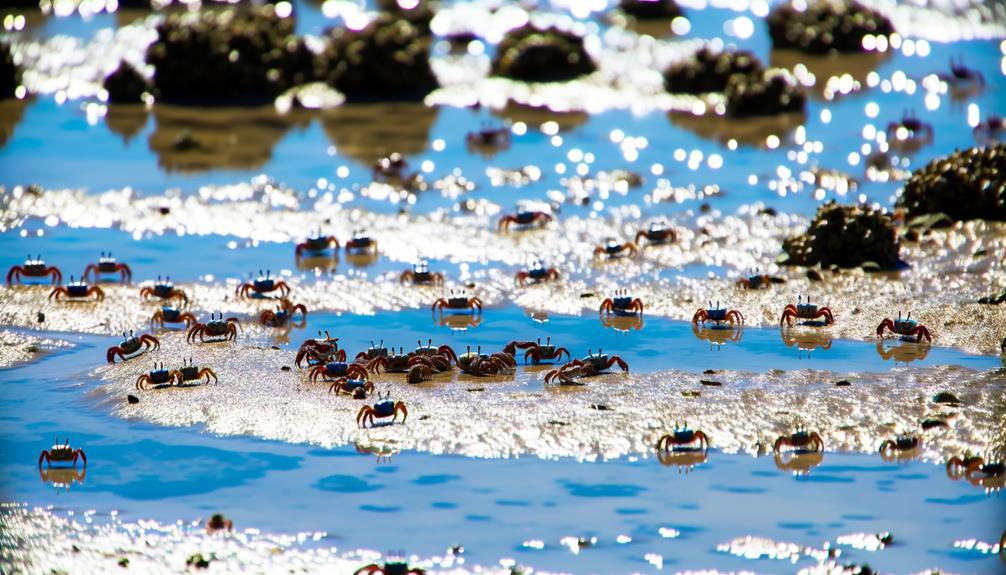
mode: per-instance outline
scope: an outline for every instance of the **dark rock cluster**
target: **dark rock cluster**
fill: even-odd
[[[158,40],[148,47],[146,61],[155,67],[154,87],[157,98],[171,102],[211,104],[215,103],[242,104],[269,100],[291,87],[314,79],[315,56],[294,33],[294,18],[280,18],[271,5],[192,13],[171,13],[158,27]]]
[[[674,93],[699,94],[713,92],[724,92],[731,77],[735,75],[747,76],[760,75],[763,71],[762,63],[751,52],[742,50],[727,50],[716,52],[704,46],[690,58],[677,62],[664,71],[664,82],[666,91]]]
[[[891,22],[881,14],[852,0],[810,0],[805,9],[799,9],[791,3],[780,4],[769,14],[767,21],[774,48],[792,48],[806,53],[821,54],[832,52],[862,52],[862,40],[865,35],[891,35],[894,31]]]
[[[766,116],[794,112],[803,112],[806,100],[806,93],[789,72],[783,69],[769,69],[760,73],[745,75],[730,75],[725,91],[727,113],[734,117],[747,117]]]
[[[14,61],[10,46],[4,42],[0,42],[0,99],[6,99],[14,97],[16,88],[21,84],[21,71]]]
[[[146,78],[127,62],[122,61],[117,69],[104,79],[103,86],[108,93],[108,101],[113,104],[129,104],[142,102],[142,95],[151,89]]]
[[[979,219],[1006,221],[1006,143],[996,143],[985,147],[973,147],[935,160],[915,171],[906,183],[898,204],[912,218],[929,214],[943,214],[955,221]]]
[[[540,29],[529,24],[512,30],[507,33],[497,48],[496,55],[492,62],[492,75],[530,82],[561,82],[570,80],[592,73],[598,68],[584,48],[583,38],[573,33],[553,27]]]
[[[840,205],[832,201],[821,206],[807,230],[803,234],[783,240],[783,249],[788,257],[784,263],[788,265],[833,267],[848,268],[862,266],[866,268],[885,270],[896,269],[899,265],[899,248],[896,229],[890,216],[882,210],[875,210],[863,205]]]
[[[635,18],[639,20],[651,20],[672,19],[682,15],[682,10],[674,0],[622,0],[619,4],[620,11],[627,15]]]

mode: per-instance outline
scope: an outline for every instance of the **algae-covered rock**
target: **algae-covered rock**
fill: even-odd
[[[236,104],[259,103],[272,99],[290,87],[313,80],[315,56],[294,33],[294,19],[278,17],[272,5],[259,7],[170,14],[157,28],[159,39],[148,47],[146,61],[155,67],[154,86],[158,98],[166,101],[187,103]]]
[[[889,35],[895,32],[891,22],[881,13],[853,1],[829,0],[811,0],[807,3],[799,2],[802,6],[797,6],[793,3],[780,4],[769,14],[767,21],[774,48],[790,48],[809,53],[820,54],[832,52],[863,52],[862,40],[865,35]]]
[[[908,216],[913,218],[930,214],[944,214],[955,221],[978,219],[1006,221],[1006,143],[995,143],[985,147],[976,147],[956,152],[945,157],[936,159],[914,172],[905,185],[904,190],[898,201],[898,206],[905,209]]]
[[[108,102],[113,103],[140,103],[144,93],[150,91],[150,85],[145,77],[127,62],[122,61],[117,69],[104,79],[103,86],[108,93]]]
[[[791,112],[803,112],[806,100],[806,92],[797,82],[794,76],[784,69],[769,69],[759,74],[730,76],[724,92],[726,97],[728,114],[735,117],[769,116]]]
[[[0,99],[6,99],[14,97],[16,89],[21,83],[21,71],[14,61],[12,52],[10,46],[6,43],[0,41]]]
[[[651,20],[672,19],[682,15],[682,10],[674,0],[622,0],[619,4],[620,11],[627,15],[635,18],[639,20]]]
[[[840,205],[832,201],[821,206],[805,233],[786,239],[783,243],[783,250],[789,258],[783,263],[790,265],[852,268],[867,264],[870,268],[883,270],[896,269],[899,264],[899,247],[896,230],[891,218],[886,212],[863,205]]]
[[[742,50],[727,50],[716,52],[704,47],[695,53],[692,57],[676,63],[665,70],[664,75],[665,90],[672,93],[701,94],[711,92],[721,92],[725,90],[731,77],[735,75],[749,76],[763,74],[763,65],[751,52]]]
[[[432,37],[429,28],[430,12],[416,9],[408,12],[382,12],[362,30],[356,31],[343,28],[332,29],[328,32],[329,44],[321,59],[322,65],[321,78],[351,99],[383,100],[388,101],[421,99],[438,85],[429,62]]]
[[[584,48],[583,38],[571,32],[552,27],[545,29],[536,28],[531,24],[507,32],[499,45],[492,63],[492,75],[530,82],[561,82],[571,80],[594,72],[597,68],[595,63]]]

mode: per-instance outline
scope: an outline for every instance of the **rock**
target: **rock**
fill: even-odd
[[[158,39],[147,48],[146,61],[155,67],[154,88],[158,99],[179,103],[241,105],[268,102],[290,87],[312,81],[314,77],[315,56],[294,33],[294,19],[277,17],[273,5],[233,8],[220,11],[181,12],[169,14],[157,28]]]
[[[664,71],[664,83],[666,91],[674,93],[699,94],[724,91],[731,77],[738,74],[743,76],[760,75],[764,71],[761,63],[750,51],[736,50],[727,50],[715,52],[704,46],[691,57],[673,64]]]
[[[817,282],[823,281],[824,279],[820,272],[815,269],[807,269],[806,276],[810,281]]]
[[[192,554],[186,561],[186,566],[193,567],[197,569],[204,569],[209,568],[210,560],[206,558],[201,554]]]
[[[718,381],[701,379],[700,382],[702,385],[709,386],[722,386],[722,383]]]
[[[138,397],[134,395],[130,394],[131,395],[127,395],[127,401],[130,405],[134,405],[139,403],[140,401]]]
[[[962,404],[962,402],[957,396],[950,392],[943,391],[936,394],[932,399],[933,403],[944,404],[954,406]]]
[[[903,193],[898,199],[898,206],[905,209],[909,218],[932,214],[944,214],[954,221],[980,219],[1006,221],[1006,143],[999,142],[985,147],[975,147],[940,158],[915,171],[905,185]]]
[[[819,208],[815,217],[804,234],[788,238],[783,243],[783,249],[788,258],[782,263],[789,265],[851,268],[860,266],[867,262],[874,262],[878,269],[891,270],[899,267],[899,247],[896,230],[890,216],[882,210],[875,210],[863,205],[840,205],[831,200]]]
[[[106,77],[103,82],[103,87],[108,93],[108,102],[114,104],[124,104],[141,103],[143,94],[151,89],[146,78],[127,62],[122,61],[116,70]]]
[[[594,72],[597,68],[595,63],[584,48],[583,38],[571,32],[564,31],[554,27],[539,29],[530,24],[508,31],[498,46],[491,67],[491,75],[529,82],[561,82],[571,80]]]
[[[727,112],[730,116],[737,117],[768,116],[792,112],[803,112],[807,95],[793,75],[784,69],[767,69],[760,74],[731,76],[724,91],[727,102]]]
[[[430,12],[422,8],[407,12],[383,12],[361,30],[355,31],[344,28],[336,28],[328,31],[329,45],[320,59],[321,65],[320,78],[344,94],[349,100],[396,101],[420,100],[439,85],[429,63],[432,36],[429,27]]]
[[[851,386],[851,382],[847,380],[840,380],[835,383],[835,386],[840,387],[846,387]]]
[[[867,35],[889,35],[895,32],[891,22],[883,15],[854,1],[826,0],[811,0],[807,2],[798,2],[804,6],[797,7],[792,3],[779,4],[769,15],[767,21],[774,48],[792,48],[806,53],[821,54],[832,52],[854,53],[863,51],[863,37]]]
[[[15,64],[10,46],[4,42],[0,42],[0,100],[7,99],[15,97],[15,92],[17,88],[21,83],[21,69]]]
[[[619,10],[625,14],[640,20],[651,20],[672,19],[682,15],[682,10],[674,0],[622,0],[619,4]]]

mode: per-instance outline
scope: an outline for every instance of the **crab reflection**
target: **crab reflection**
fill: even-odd
[[[803,112],[795,112],[766,117],[743,118],[739,119],[727,116],[718,116],[712,113],[699,115],[683,112],[670,112],[669,117],[671,124],[689,131],[703,138],[726,144],[731,140],[743,145],[765,147],[767,138],[771,135],[775,135],[781,140],[786,140],[786,136],[805,123],[806,118]]]
[[[375,251],[370,252],[348,253],[345,256],[348,263],[356,267],[368,267],[376,263],[379,258],[379,254]]]
[[[146,127],[148,120],[148,112],[145,106],[141,104],[110,104],[104,119],[105,123],[109,130],[122,138],[123,142],[127,144]]]
[[[774,461],[777,468],[786,471],[790,471],[799,476],[805,476],[809,474],[810,470],[820,465],[823,461],[824,456],[823,452],[809,452],[787,451],[774,453]]]
[[[931,346],[923,344],[921,345],[915,342],[910,342],[894,340],[878,340],[876,344],[876,348],[878,355],[885,360],[894,360],[896,364],[907,364],[917,360],[924,360],[927,356]],[[888,342],[893,342],[889,346]]]
[[[610,314],[605,314],[601,313],[599,317],[601,324],[605,327],[627,335],[632,330],[640,331],[644,325],[644,321],[641,315],[625,316]]]
[[[791,347],[796,346],[801,359],[804,352],[807,352],[808,359],[812,351],[819,349],[827,350],[831,348],[833,341],[833,337],[827,333],[815,330],[811,331],[796,330],[780,328],[780,333],[782,340],[787,347]]]
[[[876,51],[844,54],[813,55],[790,49],[773,49],[770,54],[770,66],[775,67],[782,67],[792,71],[800,64],[816,77],[815,87],[808,90],[810,95],[818,99],[827,99],[831,96],[844,94],[842,88],[851,87],[847,79],[865,86],[869,73],[874,71],[890,57],[890,52],[880,52]]]
[[[452,313],[442,313],[440,314],[434,314],[434,320],[435,324],[441,327],[448,327],[452,332],[463,333],[480,325],[482,317],[480,313],[476,314]]]
[[[53,485],[56,489],[57,495],[62,491],[64,493],[69,493],[70,487],[75,483],[82,486],[86,477],[86,467],[80,468],[51,467],[45,468],[39,467],[39,474],[42,483]]]
[[[308,271],[317,270],[335,272],[339,263],[339,256],[334,252],[327,255],[295,255],[295,264],[297,268],[302,271]]]
[[[709,342],[711,350],[714,345],[718,352],[726,343],[739,343],[743,335],[743,324],[738,324],[734,325],[728,324],[712,324],[708,325],[697,323],[692,323],[692,330],[695,337],[699,340]]]
[[[358,454],[365,455],[372,455],[376,456],[378,464],[390,464],[393,456],[400,453],[400,449],[396,448],[389,444],[381,443],[366,445],[356,442],[354,446]]]
[[[658,460],[662,465],[670,467],[676,465],[679,474],[688,474],[694,466],[702,464],[706,462],[708,457],[708,451],[703,449],[689,449],[685,450],[658,450]]]

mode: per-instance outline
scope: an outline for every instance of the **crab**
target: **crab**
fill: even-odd
[[[502,233],[508,232],[512,226],[518,226],[521,228],[528,228],[533,226],[544,227],[553,220],[553,215],[545,211],[535,210],[520,210],[513,214],[506,214],[499,219],[497,226],[498,231]]]
[[[998,115],[990,114],[985,120],[978,123],[973,129],[973,134],[976,138],[990,140],[999,139],[1003,132],[1006,131],[1006,119]]]
[[[482,313],[482,302],[477,296],[465,297],[464,292],[456,292],[452,289],[450,293],[450,297],[442,297],[437,299],[432,306],[432,310],[435,315],[438,310],[442,313],[451,312]]]
[[[900,336],[902,340],[917,342],[921,343],[923,339],[931,343],[932,339],[930,332],[926,327],[911,319],[911,311],[903,320],[900,311],[897,319],[893,321],[887,317],[878,325],[876,333],[879,338],[884,338],[885,330],[890,331]]]
[[[444,282],[444,277],[441,273],[429,271],[428,263],[424,260],[413,265],[411,270],[407,270],[402,272],[399,278],[400,284],[411,283],[414,285],[424,285],[443,286]]]
[[[530,266],[527,270],[522,270],[515,274],[515,283],[519,286],[523,286],[529,283],[536,283],[557,280],[560,278],[560,273],[556,268],[552,267],[546,268],[541,261],[536,258],[532,262]]]
[[[326,381],[333,381],[336,379],[344,377],[351,379],[368,379],[368,373],[364,365],[356,363],[347,363],[344,361],[331,361],[326,363],[313,366],[309,372],[309,376],[312,383],[317,383],[318,379],[320,378]]]
[[[466,352],[459,357],[458,365],[462,372],[469,375],[480,376],[491,376],[514,373],[516,367],[516,363],[512,355],[505,353],[482,354],[479,346],[475,352],[472,352],[469,346]]]
[[[365,255],[374,254],[378,251],[378,245],[377,240],[366,235],[363,230],[355,230],[351,239],[345,245],[345,250],[347,254]]]
[[[887,462],[898,461],[905,461],[916,458],[921,446],[921,440],[918,435],[910,434],[899,434],[893,439],[888,439],[883,442],[879,449],[879,453],[882,459]]]
[[[201,343],[211,342],[231,341],[237,338],[240,321],[235,317],[223,318],[223,314],[219,312],[219,317],[211,312],[210,320],[205,323],[197,322],[189,328],[186,339],[188,343],[194,344],[197,336]],[[207,341],[207,337],[212,338]]]
[[[316,235],[312,236],[297,244],[295,248],[295,257],[298,259],[305,255],[312,256],[322,255],[330,250],[334,252],[340,248],[340,244],[335,236],[329,235],[322,235],[319,231]]]
[[[64,297],[74,301],[80,301],[85,300],[93,296],[95,301],[103,301],[105,296],[103,290],[97,286],[90,286],[83,281],[76,281],[72,275],[71,280],[66,286],[57,286],[53,288],[48,297],[49,301],[54,299],[57,301]]]
[[[588,349],[588,356],[581,359],[575,359],[568,362],[559,368],[545,374],[544,380],[547,385],[557,380],[561,385],[581,385],[575,378],[580,377],[592,377],[606,373],[612,366],[617,365],[625,372],[629,371],[629,365],[618,356],[614,355],[610,357],[599,349],[599,353],[595,355]]]
[[[953,479],[965,478],[970,482],[976,485],[980,485],[982,481],[986,479],[1003,477],[1006,473],[1006,464],[1002,461],[991,463],[987,463],[983,457],[966,454],[963,458],[956,456],[950,458],[946,465],[948,475]]]
[[[406,381],[410,384],[416,384],[431,380],[433,376],[433,370],[429,365],[421,364],[414,364],[407,367]]]
[[[941,73],[937,76],[943,81],[958,89],[983,89],[986,83],[983,75],[979,70],[968,67],[964,62],[963,55],[959,60],[955,61],[952,56],[949,63],[950,73]]]
[[[14,282],[21,283],[23,278],[34,279],[51,278],[52,284],[57,285],[62,282],[62,275],[59,269],[54,266],[50,267],[46,265],[39,254],[34,260],[29,254],[23,265],[16,265],[11,267],[7,275],[6,281],[8,285],[12,285]]]
[[[525,363],[530,359],[533,365],[540,365],[543,361],[560,360],[564,353],[569,361],[570,353],[565,347],[557,347],[550,343],[550,337],[547,337],[545,346],[540,344],[540,338],[535,342],[523,342],[525,351],[524,356]],[[505,353],[508,348],[504,348]],[[530,346],[525,345],[530,343]]]
[[[330,387],[329,392],[345,393],[356,399],[364,399],[374,392],[374,384],[370,381],[366,379],[352,379],[344,377],[340,377],[334,381]]]
[[[613,238],[609,238],[605,240],[604,244],[595,248],[593,254],[595,258],[604,257],[602,258],[613,259],[623,257],[628,252],[629,257],[635,257],[638,252],[638,246],[632,242],[627,242],[621,243]]]
[[[182,312],[179,308],[171,306],[163,306],[153,313],[149,324],[158,326],[162,328],[169,323],[173,324],[184,323],[187,329],[198,322],[197,318],[192,314],[188,312]]]
[[[601,314],[611,314],[621,316],[642,315],[644,308],[642,301],[638,298],[634,298],[629,294],[628,290],[622,289],[616,289],[613,298],[607,298],[602,302],[599,310]]]
[[[696,451],[694,450],[704,451],[708,450],[709,442],[708,436],[701,430],[693,430],[688,427],[686,422],[680,425],[676,421],[673,433],[664,435],[657,441],[657,451]]]
[[[123,332],[123,339],[118,345],[108,348],[106,358],[108,363],[115,363],[115,357],[118,356],[124,361],[135,358],[152,349],[159,349],[160,345],[159,340],[154,336],[147,334],[142,334],[138,336],[134,336],[133,331],[130,331],[128,336]]]
[[[384,182],[395,181],[400,182],[410,178],[406,173],[408,169],[409,165],[407,161],[402,154],[395,152],[387,156],[379,159],[375,162],[372,168],[372,176],[374,180]]]
[[[481,151],[487,153],[492,153],[499,150],[508,150],[511,144],[511,132],[510,128],[506,126],[494,127],[488,124],[484,124],[480,130],[472,132],[468,132],[465,139],[467,147],[469,151]]]
[[[696,325],[700,324],[704,325],[707,321],[712,323],[713,328],[731,327],[735,325],[744,325],[744,316],[740,311],[721,307],[718,300],[715,307],[710,301],[708,308],[702,309],[698,309],[693,316],[691,324]]]
[[[381,419],[389,417],[393,417],[392,423],[396,422],[399,412],[403,416],[402,421],[404,424],[408,415],[408,410],[405,404],[401,401],[395,401],[390,399],[390,392],[385,392],[384,396],[378,395],[378,401],[372,405],[366,405],[361,408],[357,416],[357,422],[359,427],[366,428],[368,421],[372,428],[376,419]]]
[[[301,321],[295,325],[299,327],[306,325],[307,309],[305,305],[301,304],[294,304],[289,300],[284,297],[280,299],[276,310],[266,310],[261,313],[259,319],[260,323],[264,326],[271,327],[282,327],[292,320],[298,311],[301,313]]]
[[[737,287],[745,289],[764,289],[769,287],[773,284],[779,284],[786,283],[785,279],[764,274],[759,273],[756,269],[754,274],[743,278],[739,278],[735,283]]]
[[[693,335],[700,340],[710,342],[710,349],[714,344],[718,349],[725,344],[730,343],[737,343],[742,339],[744,329],[742,325],[710,326],[705,326],[704,324],[694,323],[692,325]]]
[[[211,516],[206,522],[205,527],[207,533],[212,534],[221,531],[233,531],[233,521],[218,513]]]
[[[370,370],[376,373],[383,369],[389,373],[404,373],[410,370],[409,362],[414,353],[404,353],[404,347],[399,347],[399,353],[395,353],[393,348],[389,349],[386,355],[377,355],[372,359],[370,359],[368,365]],[[357,361],[362,360],[361,355],[366,355],[367,352],[361,352],[357,356]],[[383,340],[381,344],[383,347]]]
[[[436,354],[434,355],[414,355],[410,357],[407,363],[407,367],[411,368],[418,365],[429,367],[435,373],[442,373],[450,370],[452,366],[451,359],[443,355]]]
[[[332,338],[329,331],[325,330],[323,339],[321,330],[318,333],[320,339],[307,339],[301,344],[294,362],[298,368],[302,367],[300,363],[306,359],[308,366],[313,366],[325,363],[331,360],[343,362],[346,360],[346,352],[338,347],[338,338]]]
[[[907,145],[920,145],[932,143],[934,132],[931,124],[924,122],[912,112],[906,112],[900,121],[895,122],[891,122],[887,125],[886,132],[888,140],[893,143],[899,143]]]
[[[163,300],[169,300],[178,299],[182,300],[185,305],[189,300],[187,295],[182,290],[175,288],[169,277],[167,277],[162,281],[161,276],[157,276],[157,282],[150,286],[145,286],[140,289],[140,296],[145,299],[151,296]]]
[[[795,432],[787,436],[780,436],[775,442],[773,446],[773,451],[779,453],[783,447],[790,447],[794,451],[798,453],[809,453],[820,452],[824,450],[824,442],[820,435],[815,431],[808,431],[800,426]]]
[[[218,383],[218,378],[214,371],[208,367],[200,367],[194,364],[193,359],[190,357],[187,361],[183,359],[182,366],[174,371],[175,380],[177,385],[190,384],[201,380],[203,384],[209,385],[211,377],[214,383]]]
[[[407,562],[400,560],[388,560],[381,565],[374,563],[369,564],[355,571],[353,575],[425,575],[426,571],[423,569],[409,566]]]
[[[155,361],[154,369],[147,373],[141,375],[137,378],[135,386],[137,390],[145,390],[148,386],[164,387],[173,385],[175,382],[175,372],[164,368],[163,363],[157,364]]]
[[[127,264],[117,262],[110,252],[108,254],[101,252],[98,263],[91,263],[86,266],[83,276],[84,281],[88,281],[93,272],[95,284],[104,276],[115,274],[119,274],[121,283],[131,283],[132,278],[132,274],[131,270]]]
[[[787,325],[792,326],[792,318],[806,320],[802,325],[812,325],[817,324],[826,326],[834,323],[834,319],[830,308],[826,306],[820,307],[812,303],[809,296],[806,303],[802,303],[802,296],[798,296],[798,302],[795,304],[789,304],[785,307],[780,319],[780,326],[785,322]],[[817,318],[824,318],[823,322],[817,322]]]
[[[635,236],[635,246],[643,246],[642,241],[645,239],[649,245],[664,245],[678,242],[677,233],[667,223],[661,220],[652,223],[645,229],[638,230]]]
[[[84,468],[87,464],[87,459],[83,449],[70,447],[68,437],[64,444],[58,444],[58,436],[53,446],[48,450],[43,450],[40,455],[38,461],[38,467],[41,469],[44,460],[50,468],[54,463],[61,464],[69,464],[76,468],[78,458],[82,461]]]
[[[248,297],[263,298],[270,292],[279,291],[280,298],[284,298],[291,292],[288,284],[281,280],[275,280],[272,278],[269,270],[263,275],[260,269],[258,277],[253,280],[241,284],[235,289],[235,294],[241,297]]]

